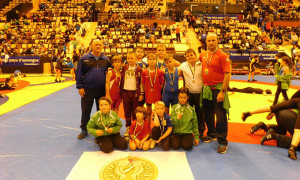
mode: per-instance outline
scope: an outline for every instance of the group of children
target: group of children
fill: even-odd
[[[134,111],[136,119],[131,124],[128,131],[130,138],[127,146],[127,140],[121,136],[119,132],[122,126],[122,123],[116,112],[111,110],[112,106],[112,102],[109,98],[105,97],[100,98],[99,103],[99,107],[100,111],[96,112],[88,122],[87,127],[88,132],[96,137],[95,143],[99,144],[101,150],[106,153],[113,151],[113,148],[120,149],[127,149],[128,145],[130,150],[142,149],[144,150],[153,149],[156,144],[160,144],[161,148],[166,151],[171,148],[176,150],[182,147],[183,149],[188,150],[192,149],[194,145],[199,145],[199,139],[198,124],[196,114],[194,108],[188,104],[189,91],[185,86],[179,89],[178,97],[180,102],[172,106],[172,111],[171,116],[165,112],[165,106],[164,102],[160,101],[155,102],[152,121],[147,120],[147,110],[142,106],[138,106]]]
[[[201,76],[202,70],[197,63],[197,57],[195,51],[191,49],[186,51],[187,58],[187,62],[181,64],[177,61],[173,59],[172,55],[166,54],[166,47],[161,43],[157,48],[157,54],[150,53],[146,55],[147,61],[143,60],[145,50],[141,47],[136,47],[135,51],[127,54],[126,63],[123,63],[121,56],[116,55],[111,60],[113,67],[108,70],[106,78],[106,97],[102,97],[99,101],[100,111],[94,114],[87,126],[88,132],[96,136],[96,140],[103,152],[111,152],[113,148],[123,149],[127,149],[126,139],[129,143],[129,149],[133,150],[138,149],[148,150],[150,148],[154,148],[156,144],[160,144],[163,150],[176,149],[182,148],[189,151],[195,145],[199,145],[199,136],[203,137],[204,128],[199,131],[198,124],[203,125],[205,123],[198,123],[199,119],[203,122],[203,117],[197,117],[195,109],[200,106],[199,101],[192,104],[189,100],[190,95],[196,94],[200,97],[202,80]],[[126,131],[123,138],[119,133],[122,123],[117,115],[121,101],[123,102],[126,124]],[[186,74],[185,86],[179,89],[179,76],[185,77]],[[169,108],[172,105],[171,117],[169,114]],[[154,110],[152,113],[152,104],[154,104]],[[145,103],[147,108],[143,108]]]

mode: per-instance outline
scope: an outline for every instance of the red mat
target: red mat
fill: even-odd
[[[17,87],[13,90],[4,90],[0,91],[1,94],[5,94],[19,90],[26,87],[30,85],[30,82],[23,80],[19,80],[18,83],[18,87]]]
[[[260,139],[265,135],[265,131],[261,130],[258,131],[253,134],[250,133],[250,128],[255,124],[236,123],[228,123],[228,134],[227,138],[229,142],[234,142],[252,144],[260,144]],[[265,141],[264,145],[269,145],[276,146],[276,142],[275,140]]]

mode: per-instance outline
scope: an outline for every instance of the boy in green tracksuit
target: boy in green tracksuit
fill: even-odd
[[[180,148],[181,147],[186,150],[191,150],[193,147],[193,145],[198,145],[199,143],[199,138],[198,123],[196,114],[194,108],[188,104],[188,96],[189,92],[188,88],[184,87],[183,87],[179,89],[178,97],[179,103],[172,106],[171,121],[173,126],[173,130],[171,136],[171,147],[176,150]]]
[[[112,151],[114,147],[118,149],[127,149],[127,141],[121,136],[120,135],[119,131],[122,127],[122,123],[116,112],[112,111],[111,110],[111,100],[105,97],[103,97],[99,99],[99,108],[100,110],[98,111],[92,116],[87,125],[87,129],[89,133],[95,136],[95,142],[99,145],[101,150],[105,153],[108,153]]]

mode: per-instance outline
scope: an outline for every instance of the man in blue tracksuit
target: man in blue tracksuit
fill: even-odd
[[[81,97],[81,107],[82,111],[81,122],[81,126],[82,132],[78,135],[78,139],[82,139],[86,137],[87,133],[87,129],[86,126],[90,118],[91,110],[93,106],[94,100],[96,101],[96,107],[98,112],[99,106],[98,100],[105,95],[106,70],[111,66],[111,64],[108,58],[102,53],[103,47],[103,41],[99,39],[94,39],[91,45],[92,51],[88,53],[83,55],[78,64],[78,67],[76,73],[76,87]]]

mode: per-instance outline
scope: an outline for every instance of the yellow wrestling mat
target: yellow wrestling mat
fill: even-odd
[[[26,74],[27,77],[22,78],[22,80],[27,81],[31,84],[30,85],[19,90],[18,90],[5,94],[9,98],[7,102],[6,102],[0,106],[0,115],[4,114],[8,112],[16,109],[22,106],[39,99],[46,96],[63,89],[72,85],[75,84],[75,81],[71,81],[71,76],[68,74],[64,74],[64,77],[62,77],[63,82],[59,83],[54,83],[55,77],[55,76],[48,75],[42,74]],[[1,74],[0,78],[7,78],[11,75],[9,74]]]
[[[230,84],[230,88],[234,87],[240,89],[248,87],[256,88],[260,88],[264,90],[269,89],[272,91],[272,95],[252,94],[243,93],[235,92],[234,93],[229,95],[230,102],[231,106],[230,111],[230,118],[229,122],[233,122],[242,123],[241,116],[242,112],[254,110],[258,108],[264,107],[271,106],[273,101],[275,97],[274,95],[276,91],[277,87],[275,84],[273,85],[254,83],[231,81]],[[266,120],[266,115],[267,117],[268,113],[263,113],[261,114],[256,114],[247,118],[247,123],[252,123],[254,124],[263,121],[269,124],[276,124],[276,121],[274,117],[271,121]],[[287,92],[289,98],[298,90],[290,88]],[[278,103],[279,101],[280,103],[283,99],[282,95],[280,94]]]

